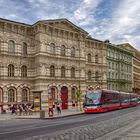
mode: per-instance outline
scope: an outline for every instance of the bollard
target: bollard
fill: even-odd
[[[40,118],[45,118],[45,111],[44,110],[40,110]]]

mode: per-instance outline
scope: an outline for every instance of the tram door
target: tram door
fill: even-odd
[[[62,105],[62,109],[68,109],[68,88],[64,86],[61,88],[61,97]]]

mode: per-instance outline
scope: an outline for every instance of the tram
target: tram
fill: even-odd
[[[83,104],[84,108],[84,112],[87,113],[104,112],[108,111],[113,110],[124,108],[136,106],[138,105],[138,96],[136,94],[132,93],[122,92],[110,90],[96,89],[98,90],[93,90],[92,92],[92,90],[87,92],[85,96],[85,100]]]

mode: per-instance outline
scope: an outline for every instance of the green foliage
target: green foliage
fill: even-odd
[[[76,95],[77,100],[81,100],[82,91],[81,90],[77,90]]]

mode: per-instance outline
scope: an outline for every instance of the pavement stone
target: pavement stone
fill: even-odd
[[[93,140],[93,139],[98,140],[128,140],[129,138],[132,140],[133,140],[132,137],[135,140],[140,140],[140,139],[137,139],[138,137],[134,135],[129,135],[121,136],[122,132],[125,132],[124,129],[125,126],[130,126],[130,129],[134,123],[134,122],[139,121],[140,124],[140,117],[139,119],[140,113],[140,112],[132,112],[134,113],[125,114],[125,115],[110,119],[103,122],[99,122],[95,124],[87,125],[70,129],[66,130],[62,130],[58,132],[56,132],[49,134],[38,136],[39,139],[42,138],[42,140],[49,140],[52,138],[56,139],[57,140]],[[23,139],[26,140],[35,140],[34,137],[32,137],[28,139]],[[122,127],[122,129],[119,133],[117,132],[116,134],[116,131],[119,131]],[[126,131],[130,130],[128,128],[128,127],[127,127]],[[137,129],[140,130],[139,126]],[[132,129],[134,130],[132,131],[138,131],[136,130]],[[113,134],[113,135],[110,133],[111,131]],[[126,138],[126,139],[123,138],[127,137]]]

